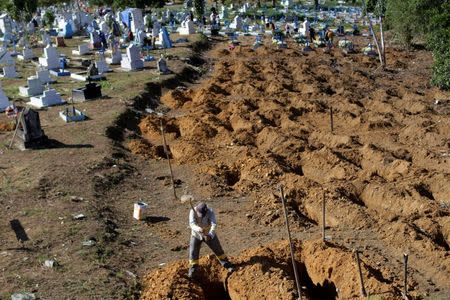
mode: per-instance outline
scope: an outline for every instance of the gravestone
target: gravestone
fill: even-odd
[[[167,66],[167,63],[162,54],[161,55],[161,56],[157,63],[157,69],[160,75],[161,74],[169,74],[170,72]]]
[[[78,49],[76,50],[72,50],[72,54],[75,55],[80,56],[88,54],[90,52],[89,45],[87,44],[80,44],[82,45],[78,45]]]
[[[38,68],[37,72],[36,70],[36,75],[42,84],[54,83],[56,81],[52,79],[51,79],[49,70],[45,68]]]
[[[10,104],[8,97],[5,94],[3,90],[1,84],[1,80],[0,83],[0,112],[3,112]]]
[[[40,108],[58,105],[65,103],[61,98],[60,94],[54,89],[50,88],[46,89],[41,96],[38,96],[30,97],[30,102],[29,104],[38,108]]]
[[[26,108],[22,113],[18,122],[17,135],[19,142],[15,144],[22,150],[32,148],[36,148],[44,146],[47,143],[48,139],[41,127],[40,120],[38,112],[30,108]]]
[[[55,37],[55,41],[56,47],[66,47],[66,46],[65,42],[64,37],[60,36],[56,36],[58,37]]]
[[[0,15],[0,30],[4,35],[12,32],[12,21],[9,15],[5,13],[5,14]]]
[[[302,29],[301,30],[301,34],[305,36],[309,36],[310,26],[310,24],[308,20],[306,19],[303,23]]]
[[[33,96],[40,95],[42,94],[44,90],[44,86],[40,80],[37,76],[32,76],[27,78],[27,86],[20,86],[19,89],[19,94],[24,97],[29,97]]]
[[[67,21],[65,21],[65,24],[64,22],[62,33],[61,33],[63,38],[71,39],[73,36],[73,29],[71,23]]]
[[[97,61],[95,61],[96,66],[98,70],[98,74],[103,74],[111,71],[111,70],[108,65],[106,61],[105,60],[104,54],[101,52],[99,52],[99,60]]]
[[[236,29],[237,30],[241,30],[243,26],[242,18],[238,15],[234,18],[234,19],[232,23],[230,24],[230,28]]]
[[[36,56],[33,52],[31,48],[30,49],[28,45],[25,45],[22,51],[22,54],[19,54],[18,57],[19,60],[28,61],[34,59]]]
[[[159,42],[158,44],[162,46],[162,48],[166,49],[167,48],[172,48],[172,42],[166,28],[164,27],[162,27],[159,34]]]
[[[86,119],[86,115],[81,111],[76,109],[74,106],[69,107],[71,108],[67,107],[62,111],[59,112],[60,117],[67,123],[70,122],[77,122],[82,121]]]
[[[94,31],[90,33],[90,43],[89,45],[91,49],[100,49],[101,47],[101,40],[99,34],[95,31]]]
[[[140,52],[139,47],[133,44],[127,47],[127,52],[126,56],[123,57],[121,63],[121,67],[127,70],[132,70],[143,69],[144,65],[144,61],[140,59]]]
[[[55,47],[53,47],[49,45],[47,45],[44,49],[44,57],[40,57],[39,60],[39,64],[42,66],[47,67],[47,69],[58,69],[60,65],[59,60],[59,55]]]
[[[11,56],[9,52],[10,51],[4,50],[2,53],[0,50],[0,65],[2,69],[2,74],[1,72],[0,77],[5,78],[14,78],[18,77],[18,75],[16,71],[15,62],[15,61]]]
[[[194,22],[193,21],[189,19],[190,20],[186,20],[181,23],[181,27],[178,30],[180,35],[186,35],[195,34]]]
[[[50,35],[46,34],[48,33],[44,31],[42,35],[42,41],[39,43],[43,44],[44,47],[46,47],[50,45],[51,45],[51,40]]]
[[[102,21],[101,23],[100,21],[99,27],[100,31],[101,31],[106,35],[108,35],[110,30],[109,26],[107,25],[106,21]]]
[[[88,82],[84,87],[72,90],[72,98],[74,102],[84,102],[82,101],[90,100],[102,97],[101,89],[101,85],[92,82]]]
[[[137,45],[142,46],[143,46],[144,42],[145,37],[146,39],[146,34],[143,30],[139,29],[137,33],[136,32],[135,42]]]
[[[108,50],[108,53],[110,53],[111,57],[106,58],[106,62],[109,64],[114,65],[120,64],[122,59],[122,54],[120,50],[117,46],[117,45],[110,50]]]

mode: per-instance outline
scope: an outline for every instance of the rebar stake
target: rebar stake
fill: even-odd
[[[279,188],[280,193],[285,216],[286,226],[288,234],[288,238],[290,247],[290,250],[292,262],[294,273],[296,284],[297,289],[299,297],[300,300],[302,299],[301,292],[301,288],[296,264],[294,256],[294,251],[292,242],[291,237],[287,210],[285,202],[284,195],[283,186],[280,185]]]
[[[408,293],[407,278],[408,272],[407,272],[408,254],[406,253],[403,254],[404,264],[404,298],[407,299],[408,299]]]
[[[330,123],[331,133],[334,134],[334,128],[333,113],[333,109],[330,105]]]
[[[325,196],[325,192],[326,191],[322,190],[323,194],[322,209],[322,236],[324,243],[326,240],[325,231],[326,227],[325,214],[326,203]]]
[[[356,250],[354,250],[357,262],[357,264],[359,276],[360,281],[361,295],[363,298],[367,297],[367,294],[365,289],[363,280],[363,276],[361,268],[359,253],[359,251],[355,249]]]
[[[174,200],[178,200],[177,199],[175,184],[173,173],[171,165],[170,155],[169,154],[165,136],[165,132],[163,123],[162,119],[160,119],[160,123],[161,131],[163,139],[164,152],[165,152],[168,163],[169,168],[170,172],[171,182],[172,180],[172,186],[173,190]]]

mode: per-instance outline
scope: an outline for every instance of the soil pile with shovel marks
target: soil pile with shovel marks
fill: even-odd
[[[161,299],[297,299],[297,292],[292,268],[288,243],[284,241],[274,243],[270,245],[246,250],[237,257],[232,257],[236,265],[236,271],[230,274],[220,265],[215,257],[211,256],[203,257],[200,261],[201,268],[197,277],[194,281],[187,278],[187,262],[175,262],[161,269],[154,270],[145,277],[143,282],[144,286],[141,300]],[[360,294],[360,288],[356,264],[353,254],[348,250],[332,244],[325,244],[321,241],[310,241],[305,243],[295,242],[295,256],[301,279],[304,299],[330,299],[338,296],[343,299],[358,299]],[[386,283],[391,275],[388,270],[375,271],[375,263],[365,260],[362,264],[363,275],[366,279],[365,285],[372,291],[372,295],[378,294],[383,295],[384,299],[394,299],[398,294],[398,290],[390,284]]]
[[[283,222],[279,197],[272,192],[279,182],[285,185],[290,215],[298,228],[313,228],[320,223],[322,198],[327,200],[327,224],[339,232],[336,236],[349,246],[357,247],[356,238],[368,244],[365,254],[378,262],[378,269],[385,266],[397,275],[391,281],[399,280],[402,273],[402,252],[410,253],[412,280],[409,287],[413,294],[424,296],[450,290],[450,258],[448,254],[450,241],[450,116],[450,96],[428,85],[432,56],[426,51],[405,52],[392,49],[386,50],[389,67],[386,71],[377,70],[377,61],[361,54],[345,55],[337,48],[327,55],[318,50],[304,55],[294,44],[290,49],[279,50],[267,45],[254,50],[244,44],[230,51],[222,44],[211,51],[210,56],[215,62],[214,70],[202,84],[192,89],[178,88],[165,94],[160,102],[170,110],[165,121],[170,152],[176,164],[195,165],[199,173],[209,176],[203,183],[215,195],[233,192],[253,196],[252,207],[242,207],[251,221],[270,226],[281,226]],[[145,140],[130,151],[144,153],[149,157],[162,157],[158,116],[146,116],[139,125]],[[330,133],[330,113],[333,109],[334,131]],[[355,40],[355,44],[362,46],[361,40]]]

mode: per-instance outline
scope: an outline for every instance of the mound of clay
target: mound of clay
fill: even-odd
[[[160,299],[296,299],[298,296],[291,262],[289,245],[285,240],[265,246],[246,250],[237,257],[231,258],[237,270],[230,274],[220,265],[215,257],[211,255],[200,259],[201,266],[198,276],[195,280],[188,280],[187,275],[188,266],[186,261],[175,262],[161,269],[153,270],[143,278],[143,289],[141,300]],[[358,299],[360,294],[359,280],[354,255],[347,249],[338,247],[331,244],[325,244],[321,241],[310,241],[302,243],[294,241],[295,258],[299,272],[304,299]],[[390,276],[386,270],[380,270],[368,261],[363,261],[362,265],[363,275],[366,281],[366,289],[372,295],[383,294],[383,299],[396,298],[396,290],[384,276]]]
[[[12,123],[0,123],[0,132],[14,131],[13,130],[15,129],[15,125]]]

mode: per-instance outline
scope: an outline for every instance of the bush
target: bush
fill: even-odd
[[[432,73],[432,78],[431,83],[436,86],[442,89],[450,90],[450,49],[445,52],[440,52],[434,53],[434,59]],[[450,42],[448,46],[450,47]]]

